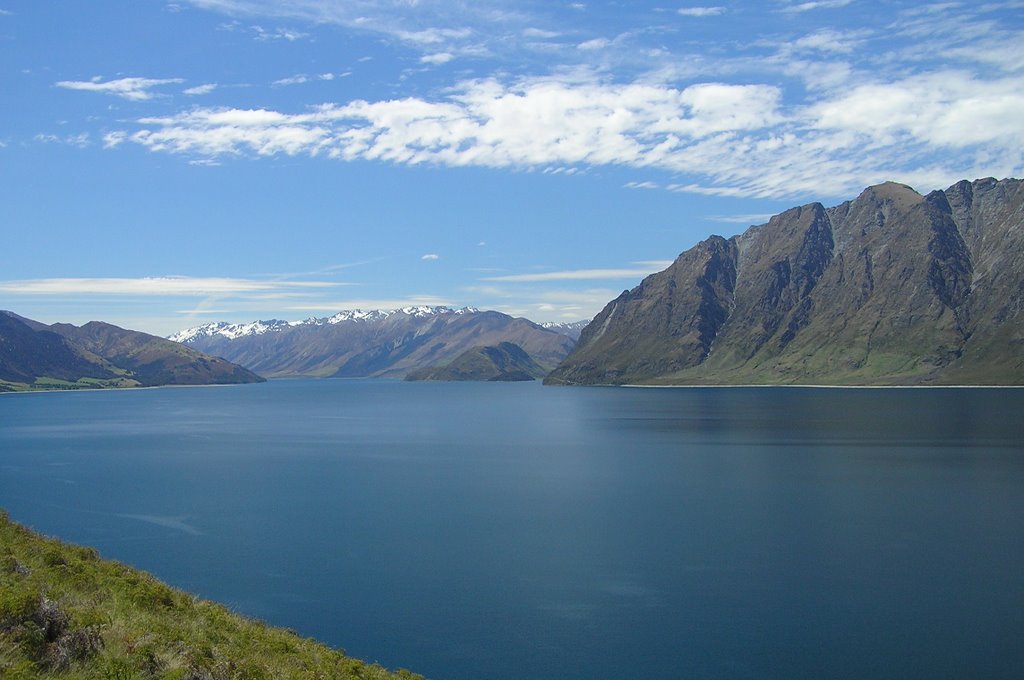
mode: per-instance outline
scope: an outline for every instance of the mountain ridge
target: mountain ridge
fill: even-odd
[[[313,318],[298,322],[274,320],[234,324],[219,322],[181,331],[171,336],[201,350],[224,357],[268,377],[371,377],[402,378],[411,371],[450,362],[459,355],[475,347],[510,342],[519,346],[547,371],[555,367],[571,351],[574,341],[570,334],[547,328],[521,317],[467,307],[461,309],[423,306],[386,310],[347,310],[329,317]]]
[[[62,323],[47,325],[10,312],[0,311],[0,391],[47,388],[74,389],[83,388],[252,383],[263,381],[261,377],[235,364],[163,338],[97,321],[78,326]]]
[[[921,195],[908,186],[892,182],[868,187],[857,198],[826,209],[820,202],[792,208],[729,239],[714,235],[679,255],[669,268],[650,276],[609,303],[584,330],[573,352],[547,379],[548,384],[967,384],[1024,384],[1024,191],[1021,180],[984,178]]]
[[[491,381],[510,382],[531,381],[545,376],[549,372],[539,365],[519,346],[510,342],[502,342],[496,345],[474,347],[462,353],[449,363],[414,370],[407,373],[404,379],[408,381]]]

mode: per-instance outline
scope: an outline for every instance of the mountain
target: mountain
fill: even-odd
[[[544,322],[540,324],[544,328],[558,332],[562,334],[566,335],[576,341],[578,340],[582,331],[589,323],[589,321],[584,320],[572,322]]]
[[[228,359],[268,377],[403,377],[412,370],[447,363],[472,348],[510,342],[522,348],[539,364],[549,370],[565,358],[575,343],[570,337],[527,320],[492,311],[481,311],[471,308],[455,310],[447,307],[408,307],[396,310],[348,311],[328,317],[289,322],[276,320],[237,324],[213,323],[176,333],[171,339]]]
[[[545,381],[554,384],[810,384],[892,385],[911,384],[1024,384],[1024,190],[1020,179],[963,181],[924,197],[905,185],[886,183],[866,189],[857,199],[826,209],[819,202],[793,208],[729,240],[715,235],[680,255],[671,266],[610,302],[584,330],[574,351]]]
[[[464,381],[531,381],[544,376],[549,372],[540,366],[518,345],[508,342],[502,342],[495,346],[484,346],[472,348],[461,354],[452,361],[445,365],[414,370],[405,375],[405,380]]]
[[[259,382],[263,379],[244,368],[177,343],[154,336],[95,321],[79,327],[68,324],[47,325],[7,312],[0,312],[0,392],[14,389],[45,388],[118,387],[172,385],[226,384]]]

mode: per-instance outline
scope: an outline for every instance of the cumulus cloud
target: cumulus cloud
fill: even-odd
[[[144,128],[117,139],[133,141],[158,151],[211,155],[253,152],[259,155],[309,153],[348,159],[360,158],[413,164],[427,162],[498,167],[585,163],[673,166],[672,155],[695,140],[763,128],[778,122],[779,91],[771,86],[706,83],[680,90],[645,84],[612,85],[569,83],[541,78],[508,85],[490,79],[464,83],[447,100],[433,101],[415,98],[370,102],[361,100],[342,105],[324,105],[304,113],[290,114],[267,110],[215,109],[197,108],[171,116],[143,118],[138,122]]]
[[[435,261],[440,259],[440,255],[433,253],[429,253],[421,256],[420,260],[429,261]]]
[[[155,96],[150,90],[161,85],[183,83],[183,79],[178,78],[162,79],[153,79],[138,77],[128,77],[104,82],[99,76],[87,81],[58,81],[55,86],[67,89],[105,93],[114,95],[132,101],[143,101],[151,99]]]
[[[297,111],[198,107],[164,116],[143,118],[104,133],[105,147],[135,143],[152,150],[208,159],[224,156],[311,155],[343,160],[541,170],[547,173],[568,173],[612,165],[673,174],[672,182],[629,182],[625,186],[724,196],[782,197],[810,192],[837,197],[884,179],[922,177],[954,180],[975,174],[1012,174],[1021,168],[1024,132],[1018,122],[1024,96],[1024,69],[1010,62],[1022,47],[1009,48],[1011,34],[980,22],[969,33],[1001,50],[1005,70],[944,67],[919,71],[843,61],[876,37],[863,30],[822,29],[796,37],[761,64],[802,79],[806,92],[785,91],[780,83],[693,82],[681,87],[677,76],[613,80],[594,71],[514,79],[493,77],[460,82],[436,95],[329,103]],[[470,37],[467,29],[423,29],[404,36],[429,50],[424,62],[447,60],[432,46]],[[929,30],[923,49],[941,36],[951,52],[974,50],[973,44],[949,42],[947,28],[915,27],[908,17],[906,31]],[[786,5],[793,12],[840,5],[820,2]],[[303,82],[311,77],[299,74],[276,84]]]

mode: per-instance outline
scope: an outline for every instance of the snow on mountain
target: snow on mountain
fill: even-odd
[[[479,312],[477,308],[467,307],[456,310],[446,306],[409,306],[391,310],[345,310],[328,317],[313,317],[300,321],[292,321],[272,320],[235,324],[224,322],[215,322],[180,331],[168,337],[172,342],[189,343],[201,338],[220,336],[233,340],[243,337],[259,335],[270,332],[276,332],[296,326],[313,326],[332,325],[347,322],[365,322],[380,321],[398,313],[417,318],[424,318],[444,314],[470,314]]]
[[[578,340],[580,335],[585,327],[590,323],[586,320],[572,322],[544,322],[540,324],[543,328],[568,336],[574,340]]]
[[[234,339],[245,336],[258,335],[269,332],[277,331],[290,326],[290,322],[278,320],[263,320],[240,324],[231,324],[224,322],[216,322],[178,332],[168,337],[173,342],[186,343],[201,337],[211,337],[215,335],[220,335],[230,339]]]

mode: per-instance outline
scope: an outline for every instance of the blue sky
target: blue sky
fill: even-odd
[[[0,306],[46,322],[100,319],[161,335],[213,320],[300,319],[350,308],[391,308],[412,304],[470,305],[546,321],[588,319],[612,298],[713,232],[729,236],[794,204],[842,202],[872,183],[895,179],[926,193],[962,178],[1021,176],[1024,166],[1024,1],[920,2],[839,0],[712,3],[416,0],[130,0],[70,3],[0,0],[0,219],[5,257],[0,279]]]

